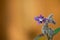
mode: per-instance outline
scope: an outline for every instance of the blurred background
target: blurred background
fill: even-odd
[[[56,25],[50,24],[49,27],[53,28],[51,29],[55,29],[59,27],[60,27],[60,0],[1,0],[0,4],[1,2],[1,9],[0,7],[1,11],[0,19],[0,23],[1,27],[0,25],[1,32],[0,30],[1,36],[1,40],[32,40],[38,35],[42,33],[41,30],[41,29],[43,25],[41,25],[37,24],[37,23],[34,19],[34,17],[40,15],[41,14],[45,16],[46,17],[51,13],[53,13],[55,15],[53,16],[56,22]],[[53,40],[60,40],[60,32],[54,36]]]

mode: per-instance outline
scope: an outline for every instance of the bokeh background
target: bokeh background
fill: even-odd
[[[1,26],[1,39],[6,40],[4,39],[9,40],[32,40],[38,35],[42,33],[41,30],[41,29],[43,25],[44,24],[39,25],[34,19],[34,17],[40,15],[41,14],[45,16],[46,17],[51,13],[55,14],[54,15],[53,18],[55,19],[56,23],[56,25],[50,24],[49,23],[49,27],[53,28],[51,29],[55,29],[59,27],[60,27],[60,0],[2,0],[1,3],[1,18],[0,16],[1,20],[1,24],[0,22]],[[60,40],[60,32],[54,36],[53,40]]]

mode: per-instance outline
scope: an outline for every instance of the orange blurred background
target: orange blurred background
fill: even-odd
[[[5,3],[5,8],[6,6],[5,12],[6,10],[5,14],[7,17],[6,30],[7,39],[10,40],[32,40],[35,39],[33,38],[42,33],[41,31],[41,26],[43,25],[38,25],[34,19],[34,17],[40,15],[41,14],[45,16],[46,17],[51,13],[53,13],[55,15],[53,16],[56,22],[56,25],[50,24],[50,26],[52,29],[56,29],[56,28],[60,27],[60,17],[59,19],[60,15],[60,0],[6,0]],[[58,34],[54,36],[53,40],[60,40],[60,31]]]

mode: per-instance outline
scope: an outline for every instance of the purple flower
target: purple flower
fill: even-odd
[[[44,16],[40,15],[40,16],[35,17],[35,20],[39,22],[37,23],[42,23],[44,19]]]

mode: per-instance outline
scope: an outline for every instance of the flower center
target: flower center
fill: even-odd
[[[43,19],[39,18],[39,21],[43,21]]]

